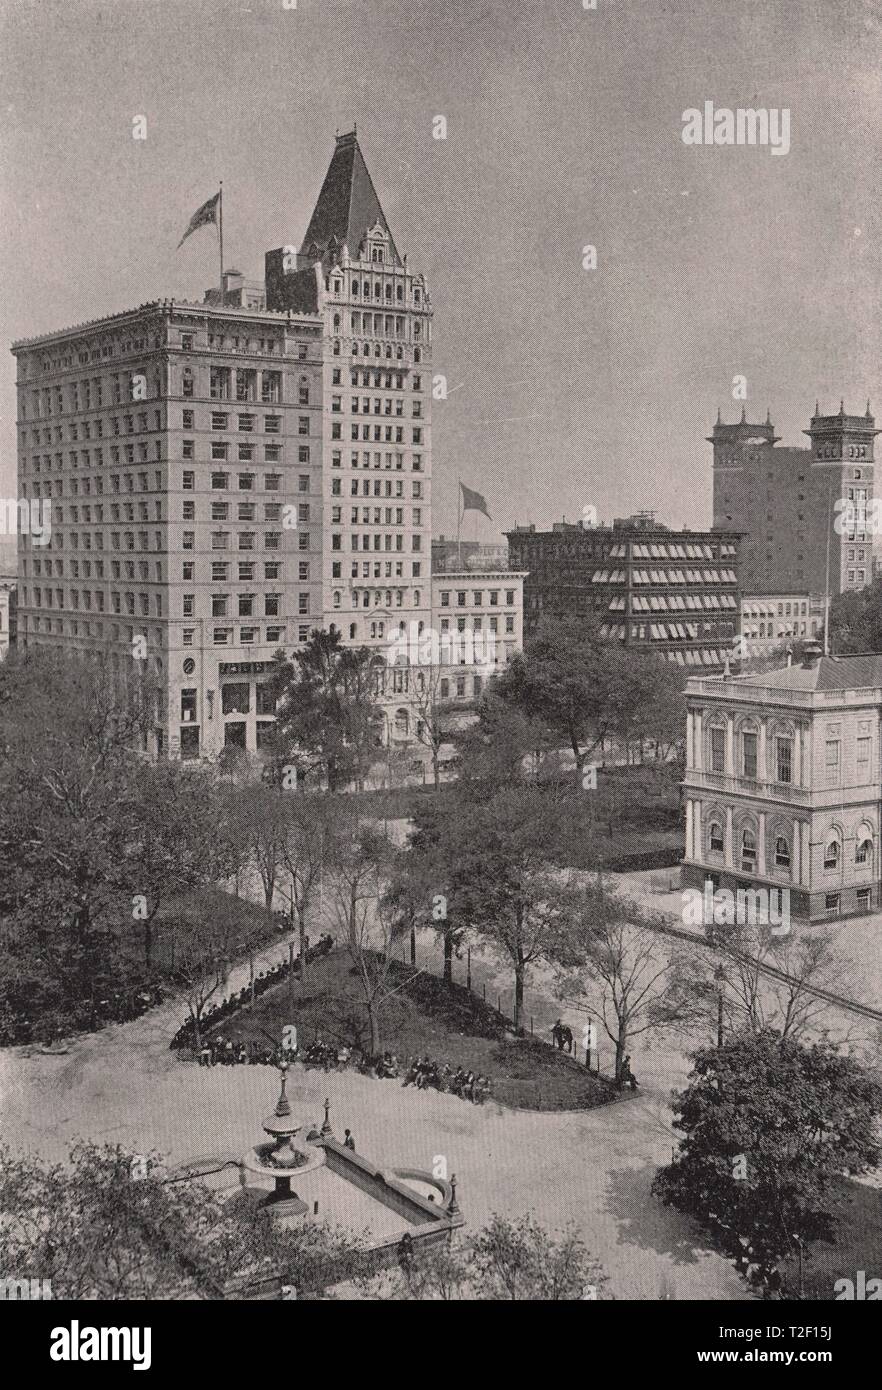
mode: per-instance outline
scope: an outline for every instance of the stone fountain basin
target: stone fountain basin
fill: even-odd
[[[296,1167],[281,1167],[273,1164],[268,1160],[276,1147],[275,1143],[267,1142],[253,1146],[242,1158],[242,1182],[245,1186],[245,1171],[266,1178],[274,1179],[287,1176],[294,1180],[301,1178],[305,1174],[325,1165],[326,1157],[324,1149],[308,1145],[303,1149],[297,1150],[302,1154],[305,1161]]]

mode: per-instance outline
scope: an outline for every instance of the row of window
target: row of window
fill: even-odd
[[[257,617],[257,609],[261,596],[264,604],[263,617],[279,617],[281,613],[282,593],[267,593],[259,596],[252,593],[240,593],[233,597],[225,593],[213,593],[211,597],[211,614],[212,618],[232,616],[234,608],[239,617]],[[186,618],[195,616],[196,597],[193,593],[182,594],[182,615]],[[298,612],[305,613],[309,611],[309,595],[305,593],[298,593]]]
[[[350,400],[350,412],[354,414],[371,415],[380,415],[402,417],[404,413],[404,403],[402,399],[352,396]],[[342,412],[342,396],[332,396],[331,413],[338,414]],[[420,418],[422,414],[422,400],[416,400],[412,402],[411,413],[414,418]]]
[[[383,480],[375,478],[371,488],[371,480],[362,478],[359,490],[359,479],[353,477],[350,481],[350,496],[355,497],[359,496],[359,491],[363,497],[378,497],[385,496],[390,499],[393,495],[393,480]],[[337,497],[342,495],[342,478],[331,478],[331,495]],[[423,495],[422,482],[414,479],[411,486],[413,499],[421,499]],[[394,480],[394,496],[398,498],[403,497],[404,485],[402,480]]]
[[[743,828],[740,833],[738,858],[741,870],[753,873],[757,867],[757,836],[751,828]],[[823,868],[828,871],[836,871],[841,867],[843,856],[842,841],[834,834],[828,838],[824,845]],[[855,843],[853,863],[857,866],[872,867],[874,855],[873,839],[869,834],[862,834]],[[792,864],[791,842],[786,835],[775,835],[773,859],[776,868],[790,869]],[[707,834],[707,849],[712,854],[725,854],[724,830],[721,822],[714,820],[709,823]]]
[[[371,369],[350,369],[349,378],[351,387],[369,387],[401,390],[405,390],[405,373]],[[415,392],[422,391],[422,376],[417,372],[411,378],[411,389]],[[334,367],[332,371],[332,385],[342,385],[342,368]]]
[[[232,520],[232,503],[213,501],[210,505],[210,514],[208,519],[213,522]],[[255,522],[259,519],[257,513],[257,504],[253,502],[239,502],[236,507],[235,520],[242,522]],[[282,503],[264,503],[262,520],[266,523],[282,521]],[[181,520],[188,521],[196,521],[196,504],[194,500],[183,500]]]
[[[472,604],[476,609],[484,606],[484,589],[472,589]],[[456,589],[456,608],[465,608],[468,596],[468,589]],[[499,602],[500,589],[488,589],[490,608],[495,608]],[[451,590],[447,589],[441,589],[441,608],[450,608]],[[510,607],[515,603],[515,589],[505,589],[505,602]]]
[[[400,426],[365,425],[361,426],[354,422],[350,429],[350,437],[352,441],[404,443],[404,428]],[[412,427],[410,443],[419,446],[423,444],[423,432],[421,427]],[[343,440],[342,423],[333,421],[331,428],[331,440]]]
[[[401,533],[394,535],[377,533],[369,534],[350,533],[350,548],[354,553],[360,550],[367,551],[392,551],[403,552],[405,538]],[[342,533],[331,533],[331,549],[337,551],[342,550]],[[420,534],[412,534],[411,539],[411,551],[416,552],[422,551],[422,538]]]
[[[376,471],[382,467],[389,471],[394,467],[395,471],[402,471],[404,467],[405,457],[402,453],[394,452],[365,451],[360,454],[353,450],[350,454],[350,466],[354,469],[366,470],[372,468]],[[412,472],[422,472],[422,455],[415,453],[412,457]],[[342,468],[342,452],[335,449],[332,453],[332,468]]]

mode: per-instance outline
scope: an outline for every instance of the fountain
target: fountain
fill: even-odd
[[[308,1207],[291,1188],[292,1174],[320,1167],[325,1161],[324,1151],[318,1148],[308,1153],[294,1146],[294,1138],[304,1126],[294,1119],[286,1091],[288,1063],[283,1061],[279,1067],[281,1079],[280,1095],[273,1113],[262,1122],[263,1131],[271,1137],[271,1142],[258,1144],[247,1153],[243,1160],[244,1168],[254,1173],[274,1178],[274,1188],[261,1205],[277,1207],[283,1203],[277,1214],[291,1217],[306,1214]]]

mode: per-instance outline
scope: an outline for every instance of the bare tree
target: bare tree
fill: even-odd
[[[692,957],[656,929],[652,918],[640,906],[610,890],[599,873],[589,888],[571,892],[571,930],[558,963],[564,965],[564,987],[576,990],[586,1002],[587,1010],[602,1026],[615,1048],[615,1080],[622,1083],[625,1058],[632,1039],[648,1032],[689,1028],[705,1014],[707,985]]]

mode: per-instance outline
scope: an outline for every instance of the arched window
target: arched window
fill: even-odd
[[[352,622],[349,626],[349,636],[350,640],[355,640],[357,635],[357,624]]]
[[[422,359],[421,356],[421,348],[415,348],[414,353],[414,363],[420,363]]]
[[[419,606],[421,602],[421,590],[415,589],[413,592],[414,606]]]
[[[333,596],[333,607],[336,609],[341,606],[341,595],[339,591],[334,591]]]
[[[341,346],[339,340],[335,339],[333,345],[333,355],[340,356]]]
[[[396,298],[398,302],[403,302],[403,286],[399,284],[396,291]]]
[[[402,709],[397,709],[395,716],[395,731],[397,735],[407,736],[409,731],[409,720],[407,711]]]
[[[872,839],[866,837],[859,840],[855,849],[855,864],[872,864],[873,858],[873,844]]]
[[[353,297],[357,297],[360,293],[360,289],[359,280],[352,281],[352,293]]]
[[[787,839],[783,836],[777,836],[775,842],[775,862],[776,866],[784,868],[789,868],[791,864],[791,858],[790,847]]]
[[[188,368],[185,368],[182,374],[182,395],[186,398],[192,398],[194,394],[194,379],[192,371]]]
[[[339,331],[341,324],[341,316],[339,313],[335,313],[333,317],[333,327],[335,332]]]
[[[753,871],[756,866],[756,838],[752,831],[748,829],[743,829],[741,837],[741,852],[742,868],[749,871]]]
[[[841,849],[840,843],[838,839],[834,837],[827,842],[824,852],[824,869],[837,869],[840,863]]]
[[[387,284],[385,288],[385,298],[388,302],[392,300],[392,284]]]
[[[709,847],[712,852],[723,853],[725,847],[724,842],[724,838],[722,825],[717,821],[712,821],[709,826]]]

